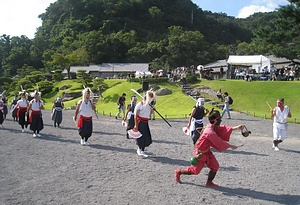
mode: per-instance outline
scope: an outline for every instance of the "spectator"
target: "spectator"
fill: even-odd
[[[222,118],[224,115],[226,111],[227,113],[227,118],[230,119],[231,119],[230,112],[229,96],[227,92],[225,92],[224,95],[224,99],[225,99],[224,103],[225,103],[221,116]]]
[[[120,118],[120,114],[122,110],[123,116],[124,119],[125,115],[125,103],[126,97],[125,99],[126,94],[124,93],[123,92],[122,96],[119,97],[117,103],[118,107],[118,111],[116,115],[115,114],[115,119],[116,119]]]

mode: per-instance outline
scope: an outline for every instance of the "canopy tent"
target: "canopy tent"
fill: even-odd
[[[151,77],[152,77],[153,74],[149,71],[141,72],[143,71],[136,71],[135,74],[135,78]]]
[[[266,57],[262,55],[250,55],[244,56],[234,55],[230,55],[227,61],[228,64],[233,65],[237,65],[252,66],[252,68],[256,70],[257,74],[258,73],[263,71],[263,68],[268,67],[268,70],[270,70],[271,62],[271,60]]]

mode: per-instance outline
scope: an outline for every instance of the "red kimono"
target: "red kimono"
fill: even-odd
[[[188,169],[191,173],[195,175],[199,174],[205,165],[212,170],[212,171],[217,172],[219,168],[219,164],[215,157],[213,153],[211,152],[210,147],[212,147],[221,152],[226,150],[230,147],[228,142],[230,138],[230,136],[232,132],[232,127],[223,125],[218,126],[215,132],[213,129],[213,125],[212,124],[208,124],[205,128],[202,134],[195,144],[195,148],[194,149],[193,154],[196,158],[197,154],[202,153],[202,157],[197,161],[200,162],[196,165],[192,165],[188,167]]]

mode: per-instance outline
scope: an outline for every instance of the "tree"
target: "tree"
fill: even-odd
[[[186,66],[195,65],[201,62],[207,62],[205,51],[208,47],[204,40],[204,36],[198,31],[184,31],[181,27],[173,26],[168,29],[170,30],[168,38],[168,45],[166,49],[168,54],[170,57],[168,61],[172,67],[181,66]]]
[[[76,75],[76,76],[80,83],[81,82],[84,86],[85,84],[85,86],[89,84],[92,80],[91,76],[85,71],[87,70],[77,70]]]
[[[271,52],[277,56],[284,57],[289,59],[300,58],[300,35],[299,37],[300,29],[300,23],[299,19],[300,11],[300,0],[289,0],[290,4],[286,6],[282,6],[278,11],[277,15],[275,19],[271,21],[269,27],[261,28],[255,32],[255,37],[254,41],[261,45],[267,46],[271,44]]]
[[[102,96],[102,92],[109,88],[109,87],[104,81],[104,79],[100,78],[95,77],[97,78],[93,79],[93,89],[99,92],[99,96]]]
[[[67,75],[69,80],[70,78],[70,62],[69,58],[64,55],[58,53],[54,53],[51,57],[52,57],[52,61],[51,64],[56,67],[62,69],[60,70],[66,69],[67,71]]]

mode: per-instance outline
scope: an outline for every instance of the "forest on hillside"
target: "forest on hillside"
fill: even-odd
[[[51,72],[55,74],[53,80],[59,80],[59,73],[73,65],[85,65],[107,63],[150,63],[150,70],[175,68],[179,66],[195,66],[226,58],[231,54],[258,54],[273,55],[290,59],[299,58],[300,48],[299,42],[300,14],[300,0],[290,0],[291,4],[283,7],[274,12],[266,13],[257,13],[245,19],[237,19],[222,13],[215,13],[204,11],[189,0],[58,0],[47,8],[45,13],[41,14],[42,26],[38,28],[34,38],[30,39],[25,36],[11,36],[4,34],[0,37],[0,88],[4,89],[9,86],[23,83],[34,84],[36,80],[47,80],[43,74]],[[25,78],[30,74],[35,77]]]

